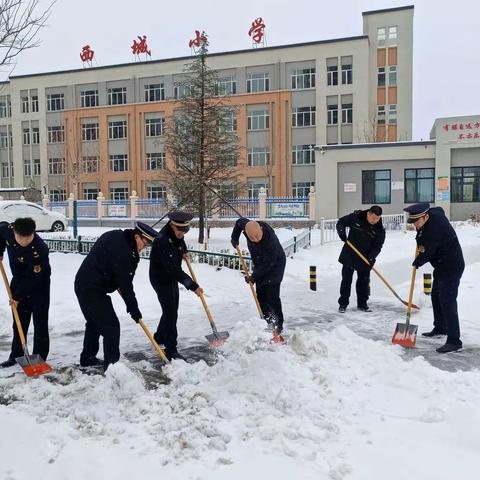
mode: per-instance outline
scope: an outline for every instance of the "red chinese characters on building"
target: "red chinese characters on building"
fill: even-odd
[[[147,40],[146,34],[142,36],[144,37],[138,36],[137,35],[138,41],[134,39],[131,47],[133,55],[147,54],[145,55],[151,56],[151,50],[148,49]]]
[[[207,40],[207,38],[205,32],[200,33],[200,31],[196,30],[195,31],[195,38],[190,40],[188,44],[190,48],[199,48],[202,44],[206,44]]]
[[[264,36],[265,25],[262,18],[258,17],[254,22],[253,21],[250,30],[249,28],[248,34],[256,44],[257,44],[261,43]]]
[[[458,123],[450,124],[446,124],[442,126],[443,130],[447,132],[454,131],[456,132],[461,131],[458,135],[457,139],[459,140],[476,139],[480,139],[480,131],[475,131],[471,132],[470,130],[480,130],[480,122],[476,122]]]
[[[85,45],[82,49],[81,54],[80,52],[80,57],[83,63],[84,62],[90,62],[93,60],[94,56],[94,52],[90,47],[89,45]]]

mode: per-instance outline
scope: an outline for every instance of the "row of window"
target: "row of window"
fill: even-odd
[[[353,124],[353,107],[352,103],[341,103],[341,124]],[[331,104],[327,106],[327,125],[336,125],[339,123],[338,112],[339,114],[338,104]]]
[[[387,27],[381,27],[377,28],[377,43],[379,47],[384,46],[388,43],[389,46],[393,46],[397,44],[398,29],[397,26],[391,26]]]
[[[382,67],[377,67],[377,85],[380,87],[387,86],[397,86],[397,68],[398,68],[395,64],[394,66]],[[388,79],[388,84],[387,82]]]
[[[404,203],[435,202],[435,172],[433,168],[419,168],[417,169],[405,169],[404,174]],[[472,167],[452,167],[450,183],[451,187],[451,203],[474,202],[480,202],[480,167],[474,166]],[[386,204],[391,203],[391,170],[369,170],[367,171],[362,171],[362,204]]]
[[[378,105],[377,110],[377,125],[393,124],[397,124],[397,104],[389,104],[387,110],[385,105]]]
[[[147,199],[152,200],[166,200],[166,187],[161,185],[147,185],[146,188]],[[129,199],[129,194],[128,187],[110,187],[109,190],[110,199],[116,201],[123,201]],[[53,202],[67,201],[66,191],[63,187],[59,189],[51,189],[49,193],[49,199]],[[83,189],[83,193],[82,200],[96,200],[100,190],[96,187],[87,187]]]

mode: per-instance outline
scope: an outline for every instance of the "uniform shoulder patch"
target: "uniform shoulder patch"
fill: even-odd
[[[40,273],[42,269],[41,265],[35,265],[34,268],[34,272],[36,273]]]

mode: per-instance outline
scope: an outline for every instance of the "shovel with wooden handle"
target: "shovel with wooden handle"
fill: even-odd
[[[199,296],[205,311],[213,333],[205,336],[209,342],[212,346],[217,347],[221,346],[226,340],[229,336],[229,331],[218,332],[212,316],[209,308],[206,302],[203,292]],[[190,272],[192,278],[194,282],[198,284],[196,276],[192,268],[189,258],[186,255],[184,258]]]
[[[25,355],[14,360],[21,366],[25,374],[30,377],[43,375],[52,371],[52,369],[44,359],[39,354],[29,355],[28,348],[21,323],[15,303],[13,303],[13,297],[3,264],[3,260],[0,260],[0,268],[10,302],[23,351]]]
[[[262,319],[264,318],[262,310],[253,284],[250,280],[250,277],[248,269],[240,249],[237,244],[236,250],[249,285],[257,307],[260,318]],[[283,336],[275,329],[272,332],[273,337],[272,340],[275,343],[282,343],[285,341]]]
[[[141,318],[138,323],[139,323],[142,328],[152,344],[157,351],[159,355],[163,362],[167,364],[170,363],[168,359],[163,351],[155,340],[153,336]]]
[[[399,301],[406,306],[408,306],[408,302],[404,301],[391,286],[379,271],[374,267],[370,269],[376,274]],[[367,259],[351,242],[347,240],[346,244],[370,267],[370,263]],[[418,305],[412,304],[411,307],[417,309],[419,309]]]

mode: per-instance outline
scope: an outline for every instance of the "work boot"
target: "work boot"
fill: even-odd
[[[366,305],[358,306],[358,310],[365,312],[372,312],[372,310],[369,306],[365,304]]]
[[[154,339],[158,345],[164,345],[165,343],[163,336],[158,333],[156,333],[153,335]]]
[[[339,306],[338,311],[341,313],[345,313],[346,311],[346,307],[343,306]]]
[[[96,357],[91,357],[84,359],[80,358],[80,366],[83,367],[90,367],[103,366],[104,362],[104,361]]]
[[[186,358],[177,351],[179,350],[174,350],[176,351],[170,351],[172,352],[165,351],[165,354],[169,361],[176,360],[181,360],[186,361]]]
[[[461,350],[463,346],[462,342],[453,344],[447,342],[446,344],[441,347],[440,347],[435,350],[439,353],[447,353],[456,351]]]
[[[3,368],[8,368],[13,366],[16,364],[16,360],[13,358],[9,358],[9,359],[1,363],[0,362],[0,367]]]
[[[441,330],[436,327],[434,327],[431,331],[422,333],[422,336],[427,337],[431,337],[447,335],[447,332],[443,330]]]

